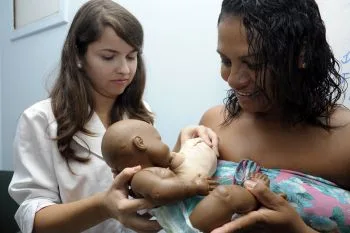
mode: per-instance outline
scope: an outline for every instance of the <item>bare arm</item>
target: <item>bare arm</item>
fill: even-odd
[[[107,211],[103,210],[102,199],[103,194],[98,194],[89,198],[67,204],[62,204],[52,205],[44,208],[37,213],[35,217],[34,226],[35,233],[49,232],[53,233],[58,232],[80,232],[101,222],[107,219],[108,217]]]
[[[131,188],[135,193],[140,195],[158,205],[166,204],[199,194],[209,192],[209,186],[207,178],[199,178],[195,180],[191,181],[186,181],[178,177],[175,173],[168,169],[164,168],[153,167],[151,168],[144,169],[134,175],[131,184]]]
[[[89,228],[109,218],[114,218],[119,221],[125,226],[137,231],[151,230],[158,231],[159,227],[158,223],[149,221],[145,218],[139,216],[135,213],[138,210],[152,207],[152,204],[143,199],[139,199],[131,200],[127,199],[127,191],[124,186],[139,169],[139,167],[124,169],[115,179],[111,188],[107,191],[82,200],[70,203],[53,205],[42,209],[36,215],[34,225],[34,233],[43,233],[47,232],[51,233],[60,232],[64,232],[68,233],[73,232],[80,232]]]

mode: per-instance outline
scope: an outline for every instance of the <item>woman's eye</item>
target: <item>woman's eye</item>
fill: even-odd
[[[231,66],[231,61],[229,59],[225,59],[223,58],[222,57],[221,62],[223,65],[228,67]]]
[[[129,56],[126,58],[130,61],[132,61],[136,60],[137,57],[135,56]]]
[[[104,60],[107,60],[108,61],[113,59],[115,57],[113,56],[102,56],[103,61]]]
[[[243,63],[247,65],[247,67],[251,70],[257,70],[261,68],[262,64],[257,63],[253,63],[245,61]]]

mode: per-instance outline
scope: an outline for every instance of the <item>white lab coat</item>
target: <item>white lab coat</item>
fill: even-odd
[[[23,233],[32,233],[34,218],[36,212],[45,207],[57,203],[66,203],[78,200],[93,195],[94,193],[104,191],[109,188],[113,181],[111,170],[104,161],[101,155],[101,142],[105,129],[99,118],[95,113],[85,127],[92,132],[97,134],[94,136],[88,136],[80,132],[76,133],[72,146],[79,156],[89,156],[91,160],[87,164],[71,161],[70,165],[75,175],[70,172],[63,157],[59,153],[56,142],[50,139],[55,137],[57,132],[57,123],[54,117],[51,106],[51,99],[38,102],[24,111],[19,120],[14,143],[14,175],[9,186],[9,194],[20,206],[15,214],[15,218],[20,228]],[[113,219],[109,219],[83,232],[86,233],[95,233],[134,232],[123,227],[120,223]]]

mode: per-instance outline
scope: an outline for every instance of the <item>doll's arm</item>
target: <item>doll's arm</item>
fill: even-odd
[[[187,181],[179,178],[175,173],[168,169],[155,167],[151,168],[144,169],[134,175],[131,183],[131,187],[134,193],[152,201],[157,205],[161,205],[166,204],[199,194],[203,195],[208,194],[210,190],[216,186],[216,182],[204,177],[199,177],[196,179],[191,181]]]

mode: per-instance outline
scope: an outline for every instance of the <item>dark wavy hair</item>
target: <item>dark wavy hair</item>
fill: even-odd
[[[117,35],[138,51],[137,58],[138,63],[136,73],[132,82],[116,100],[110,113],[111,123],[121,120],[125,114],[131,118],[142,120],[152,124],[154,120],[152,115],[145,106],[142,100],[146,81],[144,63],[141,55],[143,44],[143,30],[141,24],[133,15],[120,5],[110,0],[90,0],[79,9],[74,18],[65,41],[62,52],[60,69],[58,77],[51,91],[50,96],[52,100],[52,107],[54,115],[57,121],[57,137],[56,137],[58,149],[62,156],[66,159],[67,163],[71,160],[82,162],[86,162],[90,159],[77,156],[70,145],[75,133],[79,131],[92,136],[95,132],[90,132],[84,128],[85,124],[91,119],[95,108],[95,104],[92,95],[92,88],[91,83],[85,72],[77,67],[77,61],[82,59],[87,51],[88,45],[100,38],[105,27],[109,26],[113,28]]]
[[[249,54],[254,55],[256,64],[261,64],[257,71],[258,85],[269,99],[280,108],[282,121],[288,125],[294,125],[300,123],[305,123],[321,127],[328,130],[333,128],[330,124],[330,116],[334,111],[341,96],[344,91],[344,79],[339,73],[339,66],[326,39],[326,29],[315,0],[223,0],[218,22],[219,24],[225,17],[236,16],[240,17],[247,33],[248,47]],[[240,113],[241,109],[234,91],[230,90],[225,101],[226,116],[223,124],[229,124]],[[271,82],[265,83],[266,69],[270,74]],[[300,58],[306,67],[300,68]],[[267,93],[266,84],[271,92],[270,97]]]

